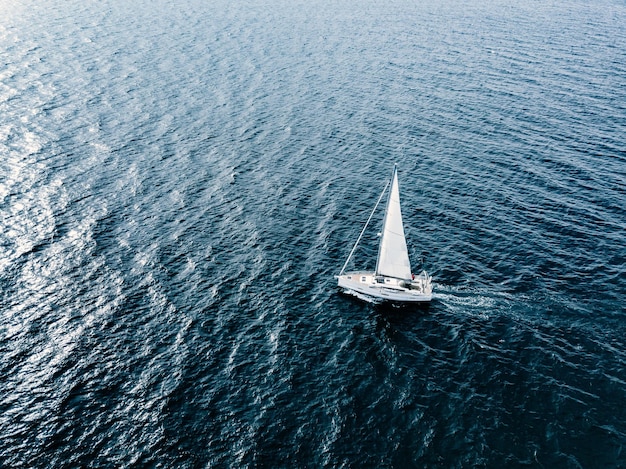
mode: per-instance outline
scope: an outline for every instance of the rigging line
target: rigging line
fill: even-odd
[[[350,253],[339,274],[339,275],[343,275],[344,272],[362,237],[372,217],[391,181],[391,178],[386,184],[378,199],[378,200],[365,224],[365,225],[360,234]]]

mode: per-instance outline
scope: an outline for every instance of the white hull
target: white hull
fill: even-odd
[[[396,278],[377,276],[372,272],[350,272],[337,276],[338,282],[338,287],[344,289],[345,292],[353,294],[358,297],[363,296],[375,302],[410,303],[426,303],[432,301],[432,289],[430,276],[424,272],[418,276],[411,282],[406,282]]]

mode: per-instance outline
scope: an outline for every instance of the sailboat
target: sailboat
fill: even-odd
[[[388,302],[396,304],[419,303],[426,303],[432,300],[432,289],[431,276],[424,270],[418,275],[413,274],[411,270],[401,212],[397,168],[394,164],[391,180],[387,183],[349,255],[337,278],[339,288],[345,292],[371,302]],[[375,271],[358,271],[344,272],[389,185],[391,185],[388,194]]]

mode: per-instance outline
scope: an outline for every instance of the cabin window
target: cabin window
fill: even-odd
[[[352,279],[352,277],[351,276],[347,276],[347,279]]]
[[[365,282],[366,281],[366,277],[364,276],[362,276],[361,279],[362,282]]]
[[[390,279],[386,278],[388,279],[385,279],[386,284],[387,283],[390,283]]]

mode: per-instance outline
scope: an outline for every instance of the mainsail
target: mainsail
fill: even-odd
[[[391,186],[388,199],[378,257],[376,269],[376,275],[387,276],[407,280],[411,279],[411,271],[401,213],[397,171],[397,167],[394,167]]]

